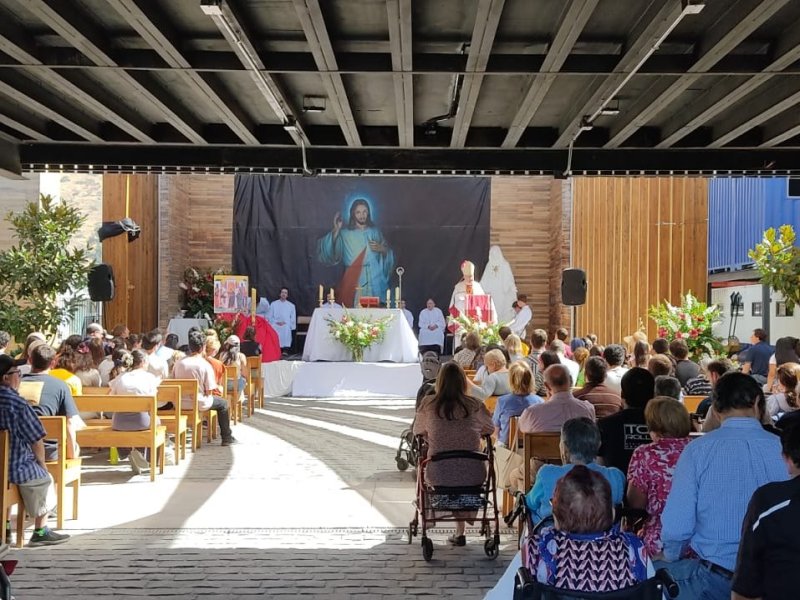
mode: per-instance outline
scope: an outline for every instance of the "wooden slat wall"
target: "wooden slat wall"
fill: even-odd
[[[512,268],[519,293],[526,293],[533,312],[533,323],[528,328],[528,333],[534,328],[543,328],[552,333],[559,325],[569,326],[564,320],[560,297],[560,272],[569,256],[568,223],[564,227],[563,218],[569,218],[569,207],[563,210],[562,182],[549,177],[493,177],[491,191],[492,198],[490,234],[490,243],[499,245]]]
[[[577,309],[577,334],[596,333],[602,344],[617,342],[637,329],[641,323],[646,326],[649,339],[655,339],[655,325],[647,317],[647,308],[665,300],[680,302],[680,296],[690,290],[704,298],[707,281],[707,181],[701,178],[609,177],[580,177],[573,180],[574,206],[574,267],[586,269],[588,284],[587,304]]]
[[[148,331],[158,324],[158,236],[157,175],[104,175],[103,180],[103,221],[114,221],[129,216],[142,228],[141,236],[132,243],[128,242],[127,235],[120,235],[103,241],[103,261],[113,267],[116,286],[115,298],[104,306],[104,322],[108,330],[118,323],[126,323],[132,332]],[[129,179],[129,197],[126,208],[126,189]]]

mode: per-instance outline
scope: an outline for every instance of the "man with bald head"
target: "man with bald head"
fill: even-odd
[[[596,416],[594,406],[589,402],[577,399],[572,395],[571,390],[573,383],[569,370],[565,365],[557,364],[548,367],[544,373],[545,384],[550,398],[544,403],[528,407],[519,418],[519,428],[524,433],[553,432],[559,432],[566,421],[573,418],[586,417],[595,420]]]

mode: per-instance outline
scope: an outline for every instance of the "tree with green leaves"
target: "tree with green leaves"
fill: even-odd
[[[0,253],[0,325],[15,336],[16,340],[23,340],[32,331],[41,331],[51,338],[55,337],[58,326],[74,315],[79,306],[85,299],[84,291],[87,285],[88,274],[93,264],[90,247],[72,248],[69,243],[85,221],[85,216],[76,208],[54,200],[50,195],[41,195],[38,202],[32,202],[20,213],[11,212],[5,217],[15,231],[16,245]]]
[[[753,260],[757,269],[761,275],[761,282],[782,294],[788,310],[792,310],[795,304],[800,304],[800,249],[796,245],[796,235],[793,226],[786,224],[779,227],[778,232],[773,228],[767,229],[761,242],[748,252],[748,256]]]

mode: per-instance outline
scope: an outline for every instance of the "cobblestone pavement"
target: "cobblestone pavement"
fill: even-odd
[[[408,546],[406,528],[413,515],[414,471],[398,472],[393,461],[400,432],[412,422],[413,399],[270,399],[265,409],[233,430],[241,444],[223,449],[216,440],[151,483],[146,475],[134,476],[125,464],[110,466],[104,453],[87,459],[78,521],[66,521],[65,531],[74,536],[62,546],[14,550],[11,556],[21,561],[11,580],[17,599],[120,597],[124,598],[347,598],[352,597],[393,598],[439,597],[480,598],[495,584],[515,551],[510,535],[504,532],[501,556],[492,562],[484,556],[482,541],[473,530],[466,548],[449,548],[444,540],[453,530],[433,529],[435,551],[432,563],[423,561],[418,537]]]

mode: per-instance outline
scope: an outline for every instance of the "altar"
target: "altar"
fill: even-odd
[[[364,352],[363,363],[376,363],[384,361],[399,363],[418,363],[418,345],[417,340],[401,309],[346,309],[346,312],[354,316],[370,318],[377,320],[392,314],[392,320],[388,323],[383,341],[373,345]],[[343,362],[352,362],[352,356],[349,350],[332,336],[326,318],[339,320],[346,313],[344,308],[316,308],[313,314],[309,326],[303,354],[303,361],[310,362],[320,361]]]

